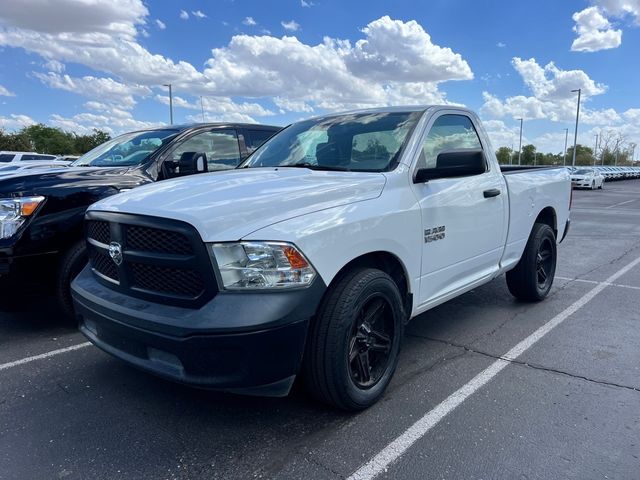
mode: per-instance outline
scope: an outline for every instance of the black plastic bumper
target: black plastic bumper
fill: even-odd
[[[46,283],[51,280],[55,265],[58,258],[55,252],[21,256],[0,256],[0,284],[6,284],[14,287],[24,289],[26,285]]]
[[[72,293],[81,331],[96,346],[138,368],[167,379],[192,386],[250,394],[281,396],[287,394],[300,367],[309,320],[316,311],[326,287],[318,278],[308,289],[266,293],[248,292],[236,293],[220,292],[199,310],[156,304],[123,295],[97,283],[87,266],[72,284]]]

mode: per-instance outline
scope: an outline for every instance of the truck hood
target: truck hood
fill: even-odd
[[[24,170],[0,176],[0,194],[41,195],[55,194],[61,189],[67,190],[71,188],[84,189],[97,187],[116,188],[133,188],[141,183],[138,174],[126,175],[132,171],[127,167],[112,168],[108,167],[64,167],[60,168],[48,168]]]
[[[93,205],[90,210],[109,211],[169,218],[185,221],[194,226],[205,242],[238,240],[254,231],[284,220],[321,210],[375,198],[381,194],[386,180],[383,174],[362,172],[336,172],[314,171],[302,168],[282,168],[255,168],[196,175],[188,178],[165,181],[145,186],[103,200]]]

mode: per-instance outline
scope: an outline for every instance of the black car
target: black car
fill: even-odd
[[[148,183],[190,174],[234,168],[281,127],[263,125],[218,123],[170,126],[127,133],[105,143],[84,155],[68,167],[33,171],[0,177],[0,288],[4,297],[16,289],[23,291],[44,286],[52,287],[63,310],[69,315],[74,314],[69,289],[70,282],[86,263],[86,252],[83,237],[83,217],[88,206],[100,199]]]

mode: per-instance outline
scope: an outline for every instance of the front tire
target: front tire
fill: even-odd
[[[512,295],[521,300],[530,302],[543,300],[548,294],[551,288],[555,274],[557,257],[556,240],[553,230],[547,224],[535,223],[522,256],[516,267],[506,274],[507,286]]]
[[[88,262],[85,241],[83,240],[76,243],[64,253],[59,265],[55,281],[55,295],[59,306],[65,315],[70,319],[74,318],[75,312],[74,311],[70,285],[72,280],[76,277]]]
[[[385,272],[375,269],[365,268],[350,271],[331,286],[310,328],[303,367],[305,383],[312,396],[323,402],[343,410],[354,411],[362,410],[372,405],[382,396],[392,377],[397,365],[405,317],[401,295],[395,282]]]
[[[595,190],[596,188],[596,184],[594,180],[591,185],[591,190]]]

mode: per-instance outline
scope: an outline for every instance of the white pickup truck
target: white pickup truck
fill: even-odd
[[[509,291],[524,302],[545,299],[554,281],[557,241],[565,237],[569,224],[571,184],[565,168],[501,169],[483,127],[473,111],[447,106],[369,109],[296,122],[273,137],[237,169],[153,184],[97,202],[87,211],[86,226],[90,263],[73,282],[73,295],[81,330],[96,346],[148,372],[189,385],[252,394],[285,396],[299,374],[315,398],[348,411],[366,408],[381,397],[396,368],[404,326],[410,318],[506,273]]]

